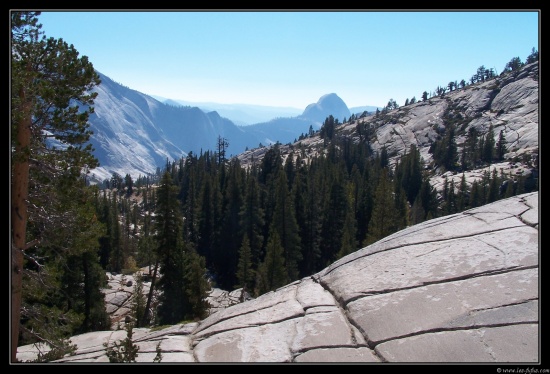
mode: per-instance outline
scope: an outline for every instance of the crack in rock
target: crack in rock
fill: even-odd
[[[503,323],[487,324],[483,324],[472,326],[443,327],[429,329],[418,331],[389,338],[380,340],[375,342],[369,340],[369,347],[375,347],[383,343],[390,341],[402,339],[426,334],[442,332],[457,331],[473,330],[477,330],[485,328],[492,328],[509,326],[526,325],[539,324],[538,320],[533,321],[520,321],[512,323]]]
[[[315,279],[317,278],[312,277],[312,279],[323,287],[326,291],[330,293],[336,302],[336,306],[341,310],[343,315],[349,326],[353,326],[358,332],[362,334],[364,339],[366,343],[365,347],[369,348],[372,352],[372,354],[382,362],[386,362],[387,361],[384,357],[380,355],[374,350],[374,346],[370,346],[368,336],[361,326],[357,325],[353,320],[349,318],[349,315],[346,306],[343,302],[343,300],[335,295],[329,286],[324,282],[320,279]]]
[[[350,298],[344,303],[342,300],[342,304],[348,304],[366,297],[402,291],[415,289],[431,285],[441,284],[470,279],[478,277],[489,276],[530,269],[537,269],[540,265],[530,265],[528,266],[513,266],[506,268],[483,271],[450,278],[447,278],[439,280],[422,282],[416,285],[405,287],[392,288],[362,293],[356,296]]]
[[[279,323],[296,319],[301,318],[305,316],[305,312],[300,314],[297,314],[289,317],[277,319],[270,320],[269,322],[264,323],[260,323],[243,326],[242,325],[225,329],[221,329],[208,333],[204,333],[199,337],[192,339],[198,342],[204,340],[213,336],[219,334],[231,331],[239,330],[247,328],[254,328],[271,325],[275,325]]]
[[[337,269],[347,264],[348,263],[356,261],[361,258],[376,254],[385,252],[396,249],[419,245],[435,243],[439,243],[443,242],[448,241],[458,240],[466,238],[473,238],[491,233],[495,233],[510,230],[514,230],[521,227],[525,226],[525,224],[521,225],[514,226],[510,226],[503,228],[499,228],[478,233],[473,233],[461,235],[454,236],[450,238],[441,239],[441,238],[430,240],[406,243],[400,243],[394,246],[392,246],[373,252],[368,252],[360,256],[354,257],[349,260],[345,262],[340,263],[324,273],[323,273],[323,277],[328,275]],[[512,216],[507,218],[516,217],[517,216]],[[378,242],[373,244],[377,244]],[[318,273],[319,274],[323,272]]]

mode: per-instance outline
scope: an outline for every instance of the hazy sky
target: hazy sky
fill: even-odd
[[[437,86],[445,86],[451,81],[469,80],[481,65],[500,73],[513,56],[525,61],[533,47],[539,51],[540,11],[513,11],[374,11],[332,12],[316,11],[301,12],[169,11],[131,11],[75,12],[43,11],[38,18],[47,37],[62,38],[90,60],[97,70],[119,83],[146,94],[196,102],[238,103],[292,107],[301,109],[328,93],[336,93],[350,107],[369,105],[384,107],[392,98],[400,105],[414,96],[419,99],[424,91],[435,91]]]

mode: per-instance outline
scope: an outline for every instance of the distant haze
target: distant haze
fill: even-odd
[[[169,99],[158,96],[151,96],[160,101],[170,105],[178,105],[198,107],[205,111],[216,111],[223,117],[230,118],[237,126],[245,126],[270,120],[279,117],[291,117],[296,116],[302,113],[304,109],[286,107],[266,106],[239,104],[229,104],[206,102],[192,102],[181,100],[177,100]]]
[[[166,98],[159,96],[151,95],[156,99],[166,104],[176,106],[187,106],[198,107],[206,112],[213,111],[218,112],[221,116],[229,119],[238,126],[246,126],[266,122],[278,118],[296,117],[302,113],[304,109],[293,108],[289,107],[264,106],[244,104],[229,104],[206,102],[193,102],[181,100],[175,100]],[[350,114],[360,115],[366,111],[370,113],[383,108],[374,106],[361,106],[349,108]],[[346,119],[350,116],[346,114]]]

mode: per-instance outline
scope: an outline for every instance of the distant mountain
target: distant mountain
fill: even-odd
[[[337,118],[341,122],[350,117],[351,113],[349,109],[341,98],[334,93],[330,93],[322,96],[317,103],[315,103],[308,105],[300,117],[308,120],[312,120],[322,123],[331,114],[335,119]]]
[[[128,173],[134,178],[156,173],[158,168],[163,168],[167,161],[173,161],[185,156],[190,152],[198,153],[210,150],[215,152],[218,136],[224,137],[228,142],[227,157],[235,156],[260,145],[267,145],[279,142],[284,144],[290,142],[309,132],[310,127],[317,131],[330,114],[341,121],[350,116],[350,111],[344,102],[334,93],[324,95],[315,103],[308,105],[302,113],[294,117],[282,117],[247,126],[239,126],[216,111],[208,111],[195,106],[187,106],[169,99],[164,103],[152,97],[119,84],[103,74],[98,72],[102,82],[92,90],[98,93],[94,106],[94,111],[89,120],[93,134],[90,141],[95,149],[94,153],[101,165],[91,172],[91,181],[97,183],[110,178],[115,172],[124,177]],[[233,107],[250,110],[255,108],[257,116],[263,110],[264,117],[278,108],[242,105],[237,104]]]
[[[351,107],[350,110],[351,113],[357,115],[355,116],[360,116],[363,112],[367,111],[368,113],[372,113],[376,112],[377,109],[382,110],[382,108],[381,107],[371,106],[359,106],[357,107]]]
[[[308,133],[310,126],[315,130],[319,129],[321,125],[319,122],[297,117],[292,117],[290,118],[277,118],[270,121],[253,125],[247,126],[244,128],[247,132],[260,139],[260,143],[264,145],[269,145],[278,142],[285,144],[291,142],[298,138],[303,133]]]
[[[221,116],[229,119],[235,124],[239,126],[245,126],[268,121],[274,118],[296,116],[303,112],[301,109],[289,107],[265,106],[245,104],[226,104],[207,102],[193,102],[163,98],[158,96],[152,96],[164,103],[175,106],[186,106],[197,107],[206,112],[216,111]]]
[[[173,161],[192,152],[198,152],[215,149],[218,136],[226,137],[230,143],[228,154],[237,154],[245,150],[247,146],[258,145],[259,141],[225,118],[214,112],[207,113],[195,107],[178,107],[165,104],[149,96],[119,84],[98,71],[102,83],[92,89],[99,94],[94,102],[94,111],[89,120],[93,134],[90,141],[95,149],[94,153],[101,165],[91,172],[92,182],[100,182],[111,177],[114,172],[123,176],[127,173],[134,177],[155,173],[158,167],[164,167],[166,160]]]
[[[309,104],[300,116],[285,118],[277,118],[270,121],[248,126],[245,128],[247,132],[251,132],[256,137],[262,139],[264,145],[272,144],[278,141],[284,144],[289,142],[293,142],[302,134],[307,134],[311,126],[314,131],[320,129],[325,119],[331,115],[341,121],[350,117],[350,111],[342,99],[332,92],[331,94],[324,95],[315,103]]]
[[[216,111],[207,113],[196,107],[176,107],[164,104],[160,104],[163,105],[162,110],[155,112],[155,119],[167,138],[186,152],[200,153],[201,151],[214,150],[216,147],[218,135],[226,138],[229,142],[228,154],[237,154],[243,151],[248,147],[258,145],[258,139],[248,133],[242,127],[236,126],[231,120],[221,117]]]
[[[167,138],[153,114],[165,105],[150,97],[116,83],[106,76],[98,72],[102,82],[92,90],[99,94],[94,103],[94,113],[90,115],[89,120],[93,134],[90,141],[95,149],[94,154],[101,166],[91,171],[92,180],[98,182],[111,177],[114,172],[124,176],[127,172],[134,177],[154,173],[157,166],[163,165],[167,158],[171,160],[186,155],[185,151]]]

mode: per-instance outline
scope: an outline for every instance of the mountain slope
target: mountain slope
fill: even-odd
[[[93,134],[90,141],[95,149],[94,155],[99,159],[100,166],[91,172],[91,180],[97,183],[109,178],[115,172],[123,176],[128,172],[134,179],[141,175],[154,174],[158,167],[164,167],[167,161],[176,160],[190,152],[198,152],[215,149],[218,136],[227,137],[231,143],[227,154],[237,154],[245,150],[247,146],[257,145],[259,141],[252,135],[248,134],[229,120],[221,117],[215,112],[205,113],[197,107],[178,107],[164,104],[149,96],[123,86],[104,75],[98,72],[103,83],[93,89],[98,94],[94,104],[94,111],[89,120]]]
[[[350,111],[342,100],[335,94],[324,95],[315,103],[308,105],[300,116],[285,118],[277,118],[267,122],[243,127],[239,126],[215,112],[206,112],[196,107],[183,107],[164,104],[151,97],[115,83],[109,78],[101,74],[102,83],[95,89],[99,94],[95,101],[95,113],[90,117],[91,129],[94,133],[91,139],[101,166],[91,171],[92,180],[99,183],[116,172],[124,176],[127,172],[134,177],[155,173],[158,167],[164,167],[166,160],[172,161],[192,151],[196,153],[208,150],[215,150],[218,136],[226,138],[229,143],[227,155],[239,157],[244,166],[252,156],[258,163],[266,149],[250,149],[260,144],[269,145],[278,142],[282,144],[291,143],[302,135],[319,129],[325,118],[331,115],[340,120],[349,119]],[[445,130],[446,123],[452,122],[458,125],[457,143],[460,152],[468,130],[473,127],[484,136],[491,124],[497,136],[502,129],[507,144],[505,172],[518,172],[518,168],[529,173],[538,168],[538,140],[539,70],[538,63],[532,63],[515,72],[508,73],[482,83],[467,86],[428,100],[401,107],[378,116],[371,115],[337,126],[337,136],[346,136],[358,141],[357,125],[370,126],[376,131],[369,141],[373,151],[379,153],[385,147],[393,164],[412,144],[416,145],[427,165],[433,160],[429,149]],[[322,140],[316,135],[297,142],[304,148],[302,160],[322,152]],[[283,155],[290,153],[290,147],[282,146]],[[439,184],[440,173],[434,180],[434,184]]]
[[[92,182],[99,183],[117,173],[123,176],[128,173],[134,178],[156,173],[158,168],[163,168],[167,160],[171,162],[191,152],[198,153],[208,151],[216,151],[218,136],[224,137],[228,142],[227,155],[232,156],[240,154],[249,148],[257,147],[261,144],[285,143],[293,141],[312,126],[315,130],[320,128],[322,121],[331,114],[339,116],[344,115],[349,116],[349,110],[344,102],[335,94],[324,95],[317,103],[311,104],[298,117],[278,118],[268,122],[249,126],[237,126],[230,120],[221,116],[216,111],[208,112],[196,107],[167,104],[117,83],[108,77],[98,72],[103,83],[93,89],[98,93],[94,106],[95,113],[90,116],[91,129],[94,133],[90,141],[95,149],[94,153],[101,165],[90,173]]]
[[[93,90],[98,93],[94,106],[94,111],[89,120],[93,134],[90,140],[95,149],[94,155],[98,158],[101,166],[91,171],[91,178],[98,183],[108,178],[115,172],[123,176],[128,173],[134,177],[155,173],[157,166],[164,164],[166,159],[174,159],[183,156],[185,152],[166,137],[163,131],[158,125],[153,114],[159,106],[164,105],[146,95],[119,85],[103,74],[99,73],[102,83]]]
[[[335,130],[337,137],[347,137],[356,142],[361,141],[356,126],[372,129],[372,134],[368,140],[373,152],[380,154],[384,148],[387,150],[391,164],[395,164],[399,157],[409,150],[411,145],[416,145],[428,168],[433,159],[430,149],[434,143],[442,137],[447,124],[452,123],[458,127],[456,140],[459,155],[464,145],[469,128],[475,128],[481,137],[486,135],[491,124],[497,139],[501,129],[506,140],[506,151],[503,162],[491,167],[508,174],[538,177],[539,131],[539,66],[537,62],[526,65],[518,71],[507,73],[493,79],[449,92],[440,97],[435,97],[390,111],[376,116],[372,114],[337,126]],[[281,145],[280,149],[284,160],[292,152],[303,160],[322,154],[325,146],[324,140],[316,134],[289,145]],[[250,150],[238,156],[243,166],[249,165],[252,159],[258,164],[267,150],[260,148]],[[458,183],[462,174],[433,170],[432,185],[440,188],[442,180],[445,176]],[[487,168],[477,172],[469,171],[472,178],[469,182],[480,177]]]

